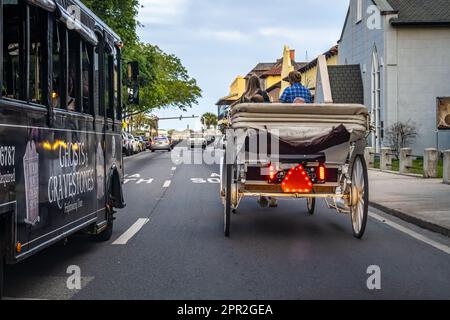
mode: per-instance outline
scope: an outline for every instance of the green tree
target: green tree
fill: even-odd
[[[126,63],[132,61],[139,61],[140,76],[139,82],[140,88],[140,100],[139,105],[126,106],[126,117],[148,112],[155,109],[170,108],[178,108],[184,111],[196,104],[201,96],[201,90],[194,79],[190,77],[186,69],[175,55],[166,54],[161,49],[154,45],[141,43],[135,30],[140,24],[137,20],[138,11],[140,7],[139,0],[84,0],[83,3],[102,19],[120,36],[124,43],[122,55],[123,59],[123,72],[124,85],[126,81]],[[127,95],[125,85],[123,97],[125,102]]]
[[[212,127],[216,128],[218,123],[218,118],[216,114],[210,113],[209,112],[204,114],[203,114],[200,120],[203,126],[207,128],[205,129],[209,129]]]
[[[83,3],[110,26],[121,38],[124,43],[128,46],[134,46],[138,41],[138,37],[136,31],[136,29],[140,24],[137,19],[138,11],[140,7],[139,0],[83,0]]]
[[[139,81],[140,89],[140,104],[131,106],[127,111],[127,115],[131,115],[156,109],[169,108],[178,108],[184,111],[196,104],[201,95],[201,90],[198,86],[195,79],[189,77],[187,70],[182,64],[179,58],[173,55],[166,54],[156,46],[149,44],[139,44],[128,51],[128,60],[139,61],[140,75]]]

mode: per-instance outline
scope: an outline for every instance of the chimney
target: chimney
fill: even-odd
[[[295,50],[290,50],[290,53],[291,61],[295,61]]]

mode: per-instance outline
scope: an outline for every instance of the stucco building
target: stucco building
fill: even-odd
[[[424,148],[437,147],[442,150],[450,148],[450,131],[437,131],[436,119],[437,97],[450,97],[450,0],[435,0],[431,1],[421,0],[350,0],[349,8],[339,44],[339,64],[360,64],[364,88],[364,102],[371,110],[377,134],[372,136],[371,143],[379,149],[384,144],[385,132],[393,123],[412,121],[416,123],[419,135],[413,147],[415,153],[422,153]]]

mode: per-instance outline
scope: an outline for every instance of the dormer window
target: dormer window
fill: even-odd
[[[358,23],[362,21],[363,10],[362,5],[362,0],[356,0],[356,23]]]

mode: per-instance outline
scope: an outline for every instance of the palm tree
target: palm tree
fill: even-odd
[[[134,116],[133,119],[133,127],[138,130],[142,129],[143,127],[148,126],[150,131],[150,132],[159,130],[158,129],[158,121],[155,117],[151,117],[148,115],[144,113],[140,113],[140,114]]]
[[[206,129],[210,129],[213,125],[214,128],[216,128],[218,123],[218,119],[217,115],[208,112],[208,113],[203,114],[203,115],[200,120],[202,124]]]

